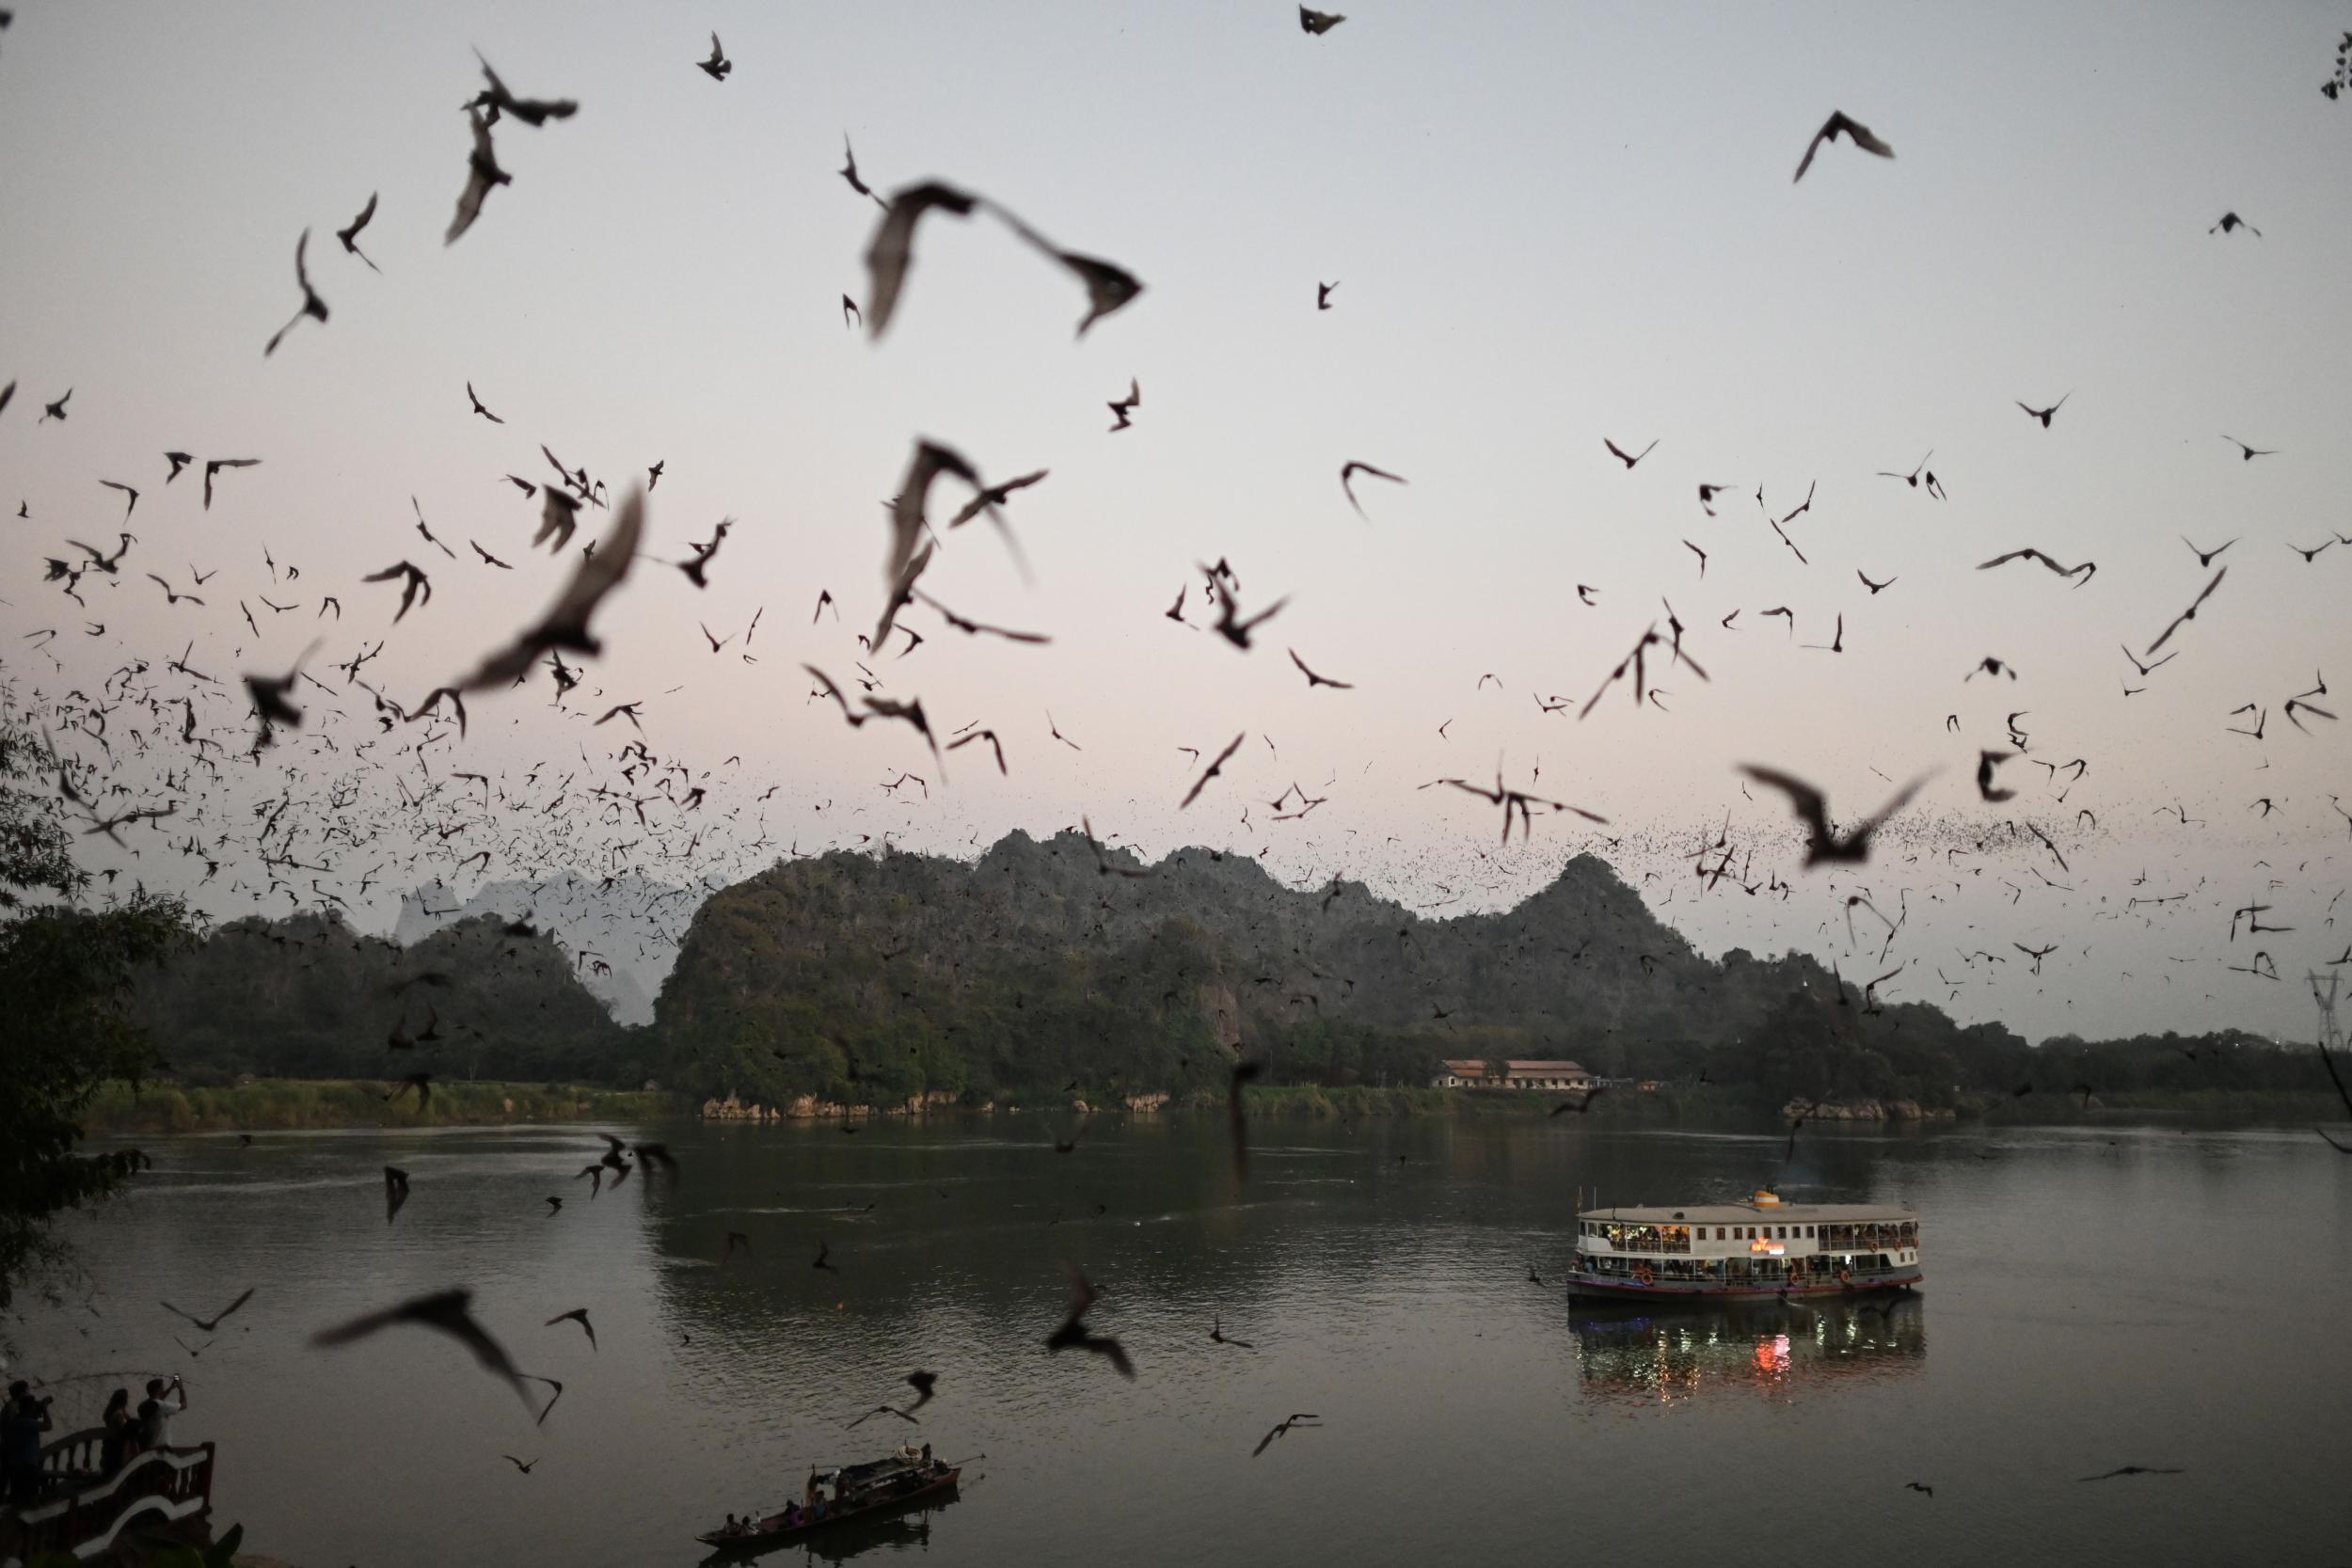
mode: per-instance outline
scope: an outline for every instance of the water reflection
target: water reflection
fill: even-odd
[[[565,1568],[655,1568],[702,1560],[694,1533],[799,1493],[809,1468],[870,1459],[917,1431],[887,1417],[848,1429],[922,1367],[941,1377],[918,1433],[950,1461],[975,1455],[955,1512],[778,1548],[759,1568],[861,1558],[860,1568],[919,1568],[934,1553],[975,1568],[1345,1562],[1356,1568],[1549,1561],[1564,1538],[1593,1551],[1700,1559],[1750,1538],[1794,1472],[1840,1476],[1842,1519],[1867,1539],[1899,1540],[1911,1568],[1975,1568],[1988,1557],[2102,1565],[2234,1562],[2255,1540],[2272,1560],[2342,1561],[2341,1390],[2322,1331],[2352,1291],[2352,1248],[2312,1244],[2352,1225],[2352,1164],[2307,1134],[2003,1134],[1997,1160],[1971,1134],[1824,1132],[1802,1151],[1808,1200],[1904,1203],[1931,1221],[1937,1363],[1925,1363],[1925,1299],[1876,1312],[1852,1303],[1565,1304],[1559,1280],[1579,1185],[1649,1202],[1736,1196],[1780,1157],[1787,1137],[1636,1132],[1541,1121],[1266,1125],[1237,1187],[1221,1116],[1098,1124],[1073,1156],[1027,1117],[867,1128],[614,1127],[675,1150],[684,1174],[584,1195],[569,1177],[603,1151],[594,1128],[167,1139],[137,1197],[71,1220],[103,1316],[71,1304],[0,1323],[23,1375],[58,1380],[73,1428],[95,1423],[109,1368],[186,1372],[198,1387],[188,1435],[221,1444],[215,1516],[278,1559],[308,1563],[561,1563]],[[525,1367],[567,1384],[545,1427],[453,1345],[388,1335],[332,1356],[299,1350],[321,1325],[457,1283]],[[1502,1442],[1528,1473],[1578,1473],[1578,1488],[1524,1489],[1506,1509],[1401,1505],[1398,1482]],[[1081,1264],[1103,1293],[1089,1325],[1126,1343],[1137,1381],[1042,1345],[1069,1304],[1062,1264]],[[224,1302],[249,1283],[261,1290],[193,1363],[155,1300]],[[1597,1514],[1581,1501],[1702,1472],[1711,1480],[1671,1510]],[[2162,1214],[2167,1233],[2200,1238],[2198,1268],[2136,1223],[2085,1225],[2083,1214]],[[1250,1457],[1272,1420],[1301,1409],[1331,1417],[1322,1432]],[[2161,1488],[2073,1481],[2127,1461],[2181,1467]],[[381,1218],[383,1164],[411,1171],[416,1194],[391,1227]],[[546,1318],[589,1306],[602,1348]],[[1769,1445],[1772,1465],[1724,1465]],[[500,1454],[540,1460],[526,1481]]]
[[[840,1530],[816,1536],[806,1544],[805,1557],[808,1561],[844,1562],[866,1554],[892,1554],[908,1551],[929,1552],[932,1530],[931,1516],[955,1507],[960,1495],[952,1492],[924,1503],[892,1519],[854,1522]]]
[[[1925,1301],[1915,1296],[1878,1308],[1838,1302],[1817,1306],[1792,1302],[1656,1312],[1619,1305],[1575,1307],[1572,1325],[1584,1390],[1592,1398],[1624,1403],[1678,1404],[1708,1395],[1750,1394],[1776,1402],[1792,1401],[1799,1393],[1914,1374],[1926,1354]]]

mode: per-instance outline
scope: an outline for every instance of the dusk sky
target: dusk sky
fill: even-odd
[[[389,860],[358,917],[373,928],[457,858],[393,808],[429,776],[599,769],[635,735],[595,715],[640,700],[647,747],[709,779],[697,875],[860,842],[950,851],[1089,819],[1150,857],[1196,842],[1252,852],[1294,887],[1344,875],[1436,914],[1508,906],[1593,848],[1703,950],[1807,948],[1858,979],[1908,963],[1881,993],[2042,1035],[2237,1025],[2309,1037],[2307,972],[2347,950],[2352,804],[2345,724],[2283,707],[2352,702],[2352,509],[2340,470],[2352,417],[2352,104],[2323,99],[2340,8],[2189,7],[1360,7],[1318,38],[1284,5],[142,7],[23,0],[0,43],[0,385],[18,383],[0,421],[0,657],[20,710],[144,658],[174,736],[184,694],[232,759],[113,863],[225,919],[254,911],[255,864],[197,888],[185,835],[250,834],[249,803],[358,780],[393,834],[326,884]],[[378,746],[366,692],[299,691],[311,721],[250,765],[237,673],[331,669],[382,638],[361,678],[409,705],[504,641],[553,597],[578,557],[532,550],[546,446],[624,493],[661,461],[639,566],[596,620],[607,649],[560,710],[546,681],[471,700],[472,726],[420,762]],[[960,636],[920,605],[873,656],[890,498],[922,437],[959,449],[993,481],[1050,469],[1005,508],[1034,581],[983,524],[950,532],[923,587],[965,617],[1051,636],[1042,648]],[[1146,291],[1075,340],[1083,289],[990,217],[927,216],[897,316],[879,342],[844,324],[880,211],[838,178],[845,133],[877,191],[938,178],[997,200],[1060,245],[1126,266]],[[1743,762],[1811,778],[1848,823],[1937,769],[1864,867],[1807,869],[1784,801],[1738,775]],[[466,170],[477,48],[518,95],[578,99],[573,119],[494,132],[511,180],[455,245],[442,243]],[[936,766],[914,731],[808,701],[803,660],[849,685],[861,658],[889,694],[1001,736],[1009,776],[972,746]],[[1668,603],[1708,682],[1653,658],[1648,707],[1625,684],[1577,712]],[[1495,809],[1432,779],[1494,780],[1609,817],[1544,816],[1502,853]],[[1289,597],[1246,653],[1213,633],[1198,562],[1234,568],[1245,613]],[[115,774],[157,804],[185,754],[114,734]],[[134,532],[119,576],[86,573],[75,606],[41,565]],[[1839,140],[1789,178],[1832,108],[1890,142],[1891,162]],[[575,822],[578,869],[602,875],[635,824]],[[359,579],[404,558],[428,571],[434,596],[394,626],[398,586]],[[2228,578],[2145,678],[2131,664],[2222,566]],[[301,302],[292,261],[307,227],[310,279],[331,311],[261,350]],[[1845,932],[1851,893],[1909,918],[1883,965],[1883,928]],[[2097,570],[2086,582],[1983,560],[2028,546]],[[245,469],[164,482],[168,450],[263,461]],[[1739,851],[1752,895],[1692,870],[1720,837]],[[702,592],[669,566],[734,517]],[[1190,746],[1209,754],[1249,738],[1189,810]],[[375,191],[370,271],[333,238]],[[2264,901],[2274,982],[2230,913]],[[1325,804],[1279,824],[1267,803],[1294,781]],[[723,85],[694,70],[715,27],[737,69]],[[1337,481],[1355,459],[1410,481],[1358,480],[1359,517]],[[2012,749],[2027,744],[1980,800],[1978,752]],[[163,671],[186,643],[220,691]],[[501,854],[471,881],[557,868]],[[1899,481],[1928,453],[1946,500]],[[1131,377],[1142,393],[1130,430],[1108,431]],[[2010,943],[2059,943],[2036,978]],[[942,529],[965,493],[943,482],[930,515]],[[1310,689],[1285,650],[1353,689]]]

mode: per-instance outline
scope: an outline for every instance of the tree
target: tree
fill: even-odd
[[[146,1027],[170,1059],[169,1077],[185,1085],[217,1085],[248,1071],[266,1078],[367,1078],[384,1074],[394,1059],[386,1050],[394,1034],[421,1037],[419,1064],[453,1077],[635,1085],[649,1075],[640,1038],[615,1022],[577,977],[576,966],[548,931],[510,935],[507,921],[487,913],[442,927],[409,946],[358,932],[333,909],[228,921],[164,970],[141,976],[131,1001],[131,1019]]]
[[[140,1077],[156,1064],[152,1048],[126,1013],[133,974],[181,948],[193,932],[182,900],[141,892],[99,909],[82,905],[91,879],[73,863],[66,802],[37,786],[52,771],[66,779],[65,764],[12,715],[0,714],[0,994],[8,1008],[8,1045],[0,1054],[0,1308],[12,1302],[14,1287],[30,1274],[63,1259],[49,1228],[58,1212],[108,1196],[147,1162],[135,1148],[84,1153],[79,1115],[103,1082]]]

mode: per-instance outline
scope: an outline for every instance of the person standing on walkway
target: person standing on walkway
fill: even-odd
[[[49,1398],[34,1399],[26,1383],[21,1379],[11,1384],[6,1406],[0,1406],[0,1490],[8,1501],[24,1506],[38,1501],[42,1486],[41,1459],[42,1434],[52,1430]]]

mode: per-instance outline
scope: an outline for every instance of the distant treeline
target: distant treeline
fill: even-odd
[[[620,1027],[578,981],[572,962],[547,934],[524,932],[491,915],[451,925],[410,946],[356,933],[336,912],[230,922],[163,971],[141,976],[132,1008],[167,1062],[166,1076],[183,1085],[219,1085],[246,1074],[271,1079],[394,1078],[425,1069],[439,1077],[630,1084],[645,1077],[644,1037]]]
[[[558,1084],[527,1085],[493,1082],[437,1084],[429,1103],[407,1092],[392,1102],[373,1080],[261,1080],[222,1087],[190,1086],[170,1083],[108,1083],[88,1105],[86,1125],[95,1131],[128,1132],[183,1132],[225,1130],[251,1132],[353,1127],[653,1119],[675,1113],[677,1102],[669,1095]]]
[[[1158,1091],[1214,1098],[1236,1057],[1260,1062],[1263,1085],[1425,1086],[1446,1057],[1570,1057],[1609,1079],[1656,1080],[1763,1109],[1795,1101],[1908,1100],[1927,1108],[1979,1109],[2032,1095],[2321,1091],[2328,1086],[2312,1052],[2242,1043],[2236,1032],[2085,1043],[2066,1037],[2038,1049],[1999,1024],[1962,1025],[1925,1003],[1877,1005],[1807,956],[1701,958],[1597,858],[1572,859],[1552,884],[1508,912],[1430,921],[1348,882],[1292,891],[1248,859],[1191,848],[1151,868],[1069,832],[1041,842],[1014,832],[973,863],[923,855],[836,853],[781,864],[712,895],[695,917],[656,1013],[660,1079],[696,1095],[885,1104],[924,1093],[976,1099],[1072,1091],[1098,1100]]]
[[[1350,883],[1295,892],[1245,858],[1186,849],[1140,877],[1112,875],[1080,834],[1038,841],[1015,832],[973,863],[923,855],[836,853],[781,864],[714,895],[697,912],[649,1028],[615,1025],[554,942],[490,916],[456,924],[409,947],[356,934],[335,914],[233,922],[140,988],[135,1005],[183,1088],[268,1079],[472,1079],[634,1086],[650,1079],[687,1097],[890,1107],[918,1097],[969,1103],[1078,1094],[1099,1103],[1159,1092],[1206,1103],[1223,1096],[1234,1060],[1261,1063],[1260,1085],[1331,1090],[1426,1087],[1445,1058],[1570,1057],[1607,1079],[1662,1084],[1645,1114],[1873,1100],[1970,1112],[2082,1099],[2323,1094],[2328,1085],[2311,1049],[2276,1049],[2231,1031],[2090,1042],[2064,1036],[2035,1047],[1999,1024],[1963,1025],[1925,1003],[1878,1005],[1807,956],[1702,958],[1595,858],[1571,860],[1551,885],[1508,912],[1430,921]],[[1105,851],[1111,870],[1144,869],[1122,851]]]

